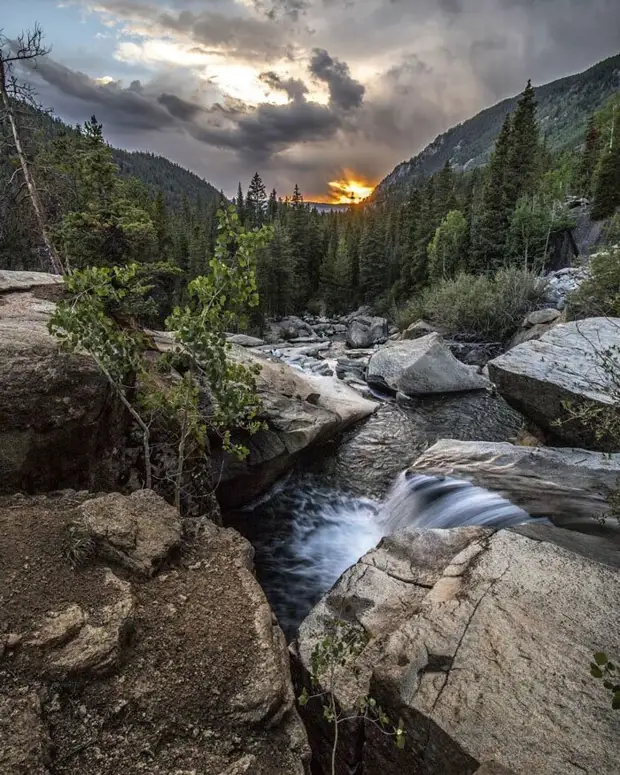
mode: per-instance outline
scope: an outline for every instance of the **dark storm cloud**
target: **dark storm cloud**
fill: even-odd
[[[170,11],[155,2],[141,2],[137,0],[104,0],[95,6],[97,10],[105,12],[114,18],[120,18],[130,24],[150,31],[154,34],[175,34],[185,36],[199,45],[212,49],[225,50],[228,54],[250,59],[268,60],[290,53],[290,45],[286,37],[284,27],[273,24],[271,18],[260,18],[243,15],[232,0],[220,0],[222,10],[204,9],[205,3],[195,4],[186,2],[175,4],[179,11]],[[190,5],[197,9],[191,11]],[[87,6],[91,4],[85,0]]]
[[[60,64],[49,57],[38,59],[35,63],[22,63],[35,78],[54,88],[63,95],[85,103],[84,114],[103,109],[106,119],[122,127],[138,129],[165,129],[175,123],[170,111],[142,93],[142,88],[139,82],[133,81],[129,88],[124,88],[116,82],[100,83],[83,73],[74,71]]]
[[[283,105],[263,104],[241,116],[237,115],[232,117],[222,110],[223,125],[192,125],[188,128],[193,137],[209,145],[234,150],[247,160],[267,162],[271,156],[295,144],[328,139],[333,137],[340,127],[340,119],[328,108],[317,103],[299,100]],[[227,119],[233,118],[233,125],[229,127]]]
[[[325,49],[314,48],[309,67],[310,73],[328,86],[330,97],[330,104],[346,110],[358,107],[362,102],[366,88],[351,77],[349,66],[345,63],[331,57]]]
[[[289,98],[294,101],[302,99],[308,92],[308,88],[302,80],[293,78],[283,79],[271,70],[260,74],[259,79],[271,88],[286,93]]]
[[[175,95],[165,93],[158,96],[157,99],[158,103],[164,106],[172,116],[183,121],[191,121],[199,114],[204,111],[201,107]]]

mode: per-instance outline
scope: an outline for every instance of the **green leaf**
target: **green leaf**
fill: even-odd
[[[593,677],[598,678],[602,678],[603,674],[600,668],[593,664],[591,667],[590,672]]]
[[[601,666],[607,664],[608,660],[608,659],[607,655],[603,652],[599,652],[595,653],[593,658],[597,665]]]

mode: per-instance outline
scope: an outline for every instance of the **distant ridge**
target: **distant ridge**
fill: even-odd
[[[584,72],[563,78],[536,88],[539,122],[550,149],[554,151],[577,146],[582,142],[588,117],[603,105],[607,99],[620,89],[620,53],[598,63]],[[514,109],[519,96],[514,96],[484,110],[472,118],[452,128],[440,135],[418,155],[398,165],[375,189],[373,198],[380,198],[389,192],[407,186],[415,180],[427,177],[439,171],[449,160],[455,169],[470,169],[483,165],[487,162],[506,115]]]

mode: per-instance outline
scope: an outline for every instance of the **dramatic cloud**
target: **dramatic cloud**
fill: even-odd
[[[349,68],[347,64],[331,57],[326,50],[315,48],[313,52],[309,70],[313,75],[328,86],[331,104],[346,110],[357,107],[361,104],[365,91],[365,87],[351,77]]]
[[[54,40],[53,59],[46,58],[32,74],[44,101],[69,120],[83,120],[94,112],[103,121],[109,140],[129,147],[151,149],[191,167],[230,193],[258,168],[269,183],[287,193],[297,181],[307,193],[325,193],[327,183],[345,166],[377,180],[404,158],[410,157],[444,130],[490,104],[520,91],[529,77],[536,85],[586,68],[599,59],[620,52],[620,8],[618,0],[388,0],[67,0],[61,5],[52,4],[39,21],[46,27],[67,32]],[[27,26],[24,7],[18,26]]]

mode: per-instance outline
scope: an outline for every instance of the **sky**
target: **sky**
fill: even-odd
[[[70,123],[82,122],[95,113],[112,145],[162,154],[199,174],[230,196],[258,170],[267,186],[286,196],[297,182],[307,199],[328,199],[330,182],[348,176],[375,184],[399,162],[417,153],[440,133],[502,99],[520,92],[529,77],[537,85],[585,69],[601,59],[620,52],[620,0],[61,0],[0,0],[0,20],[8,39],[39,22],[51,51],[24,75],[35,87],[41,102]]]

